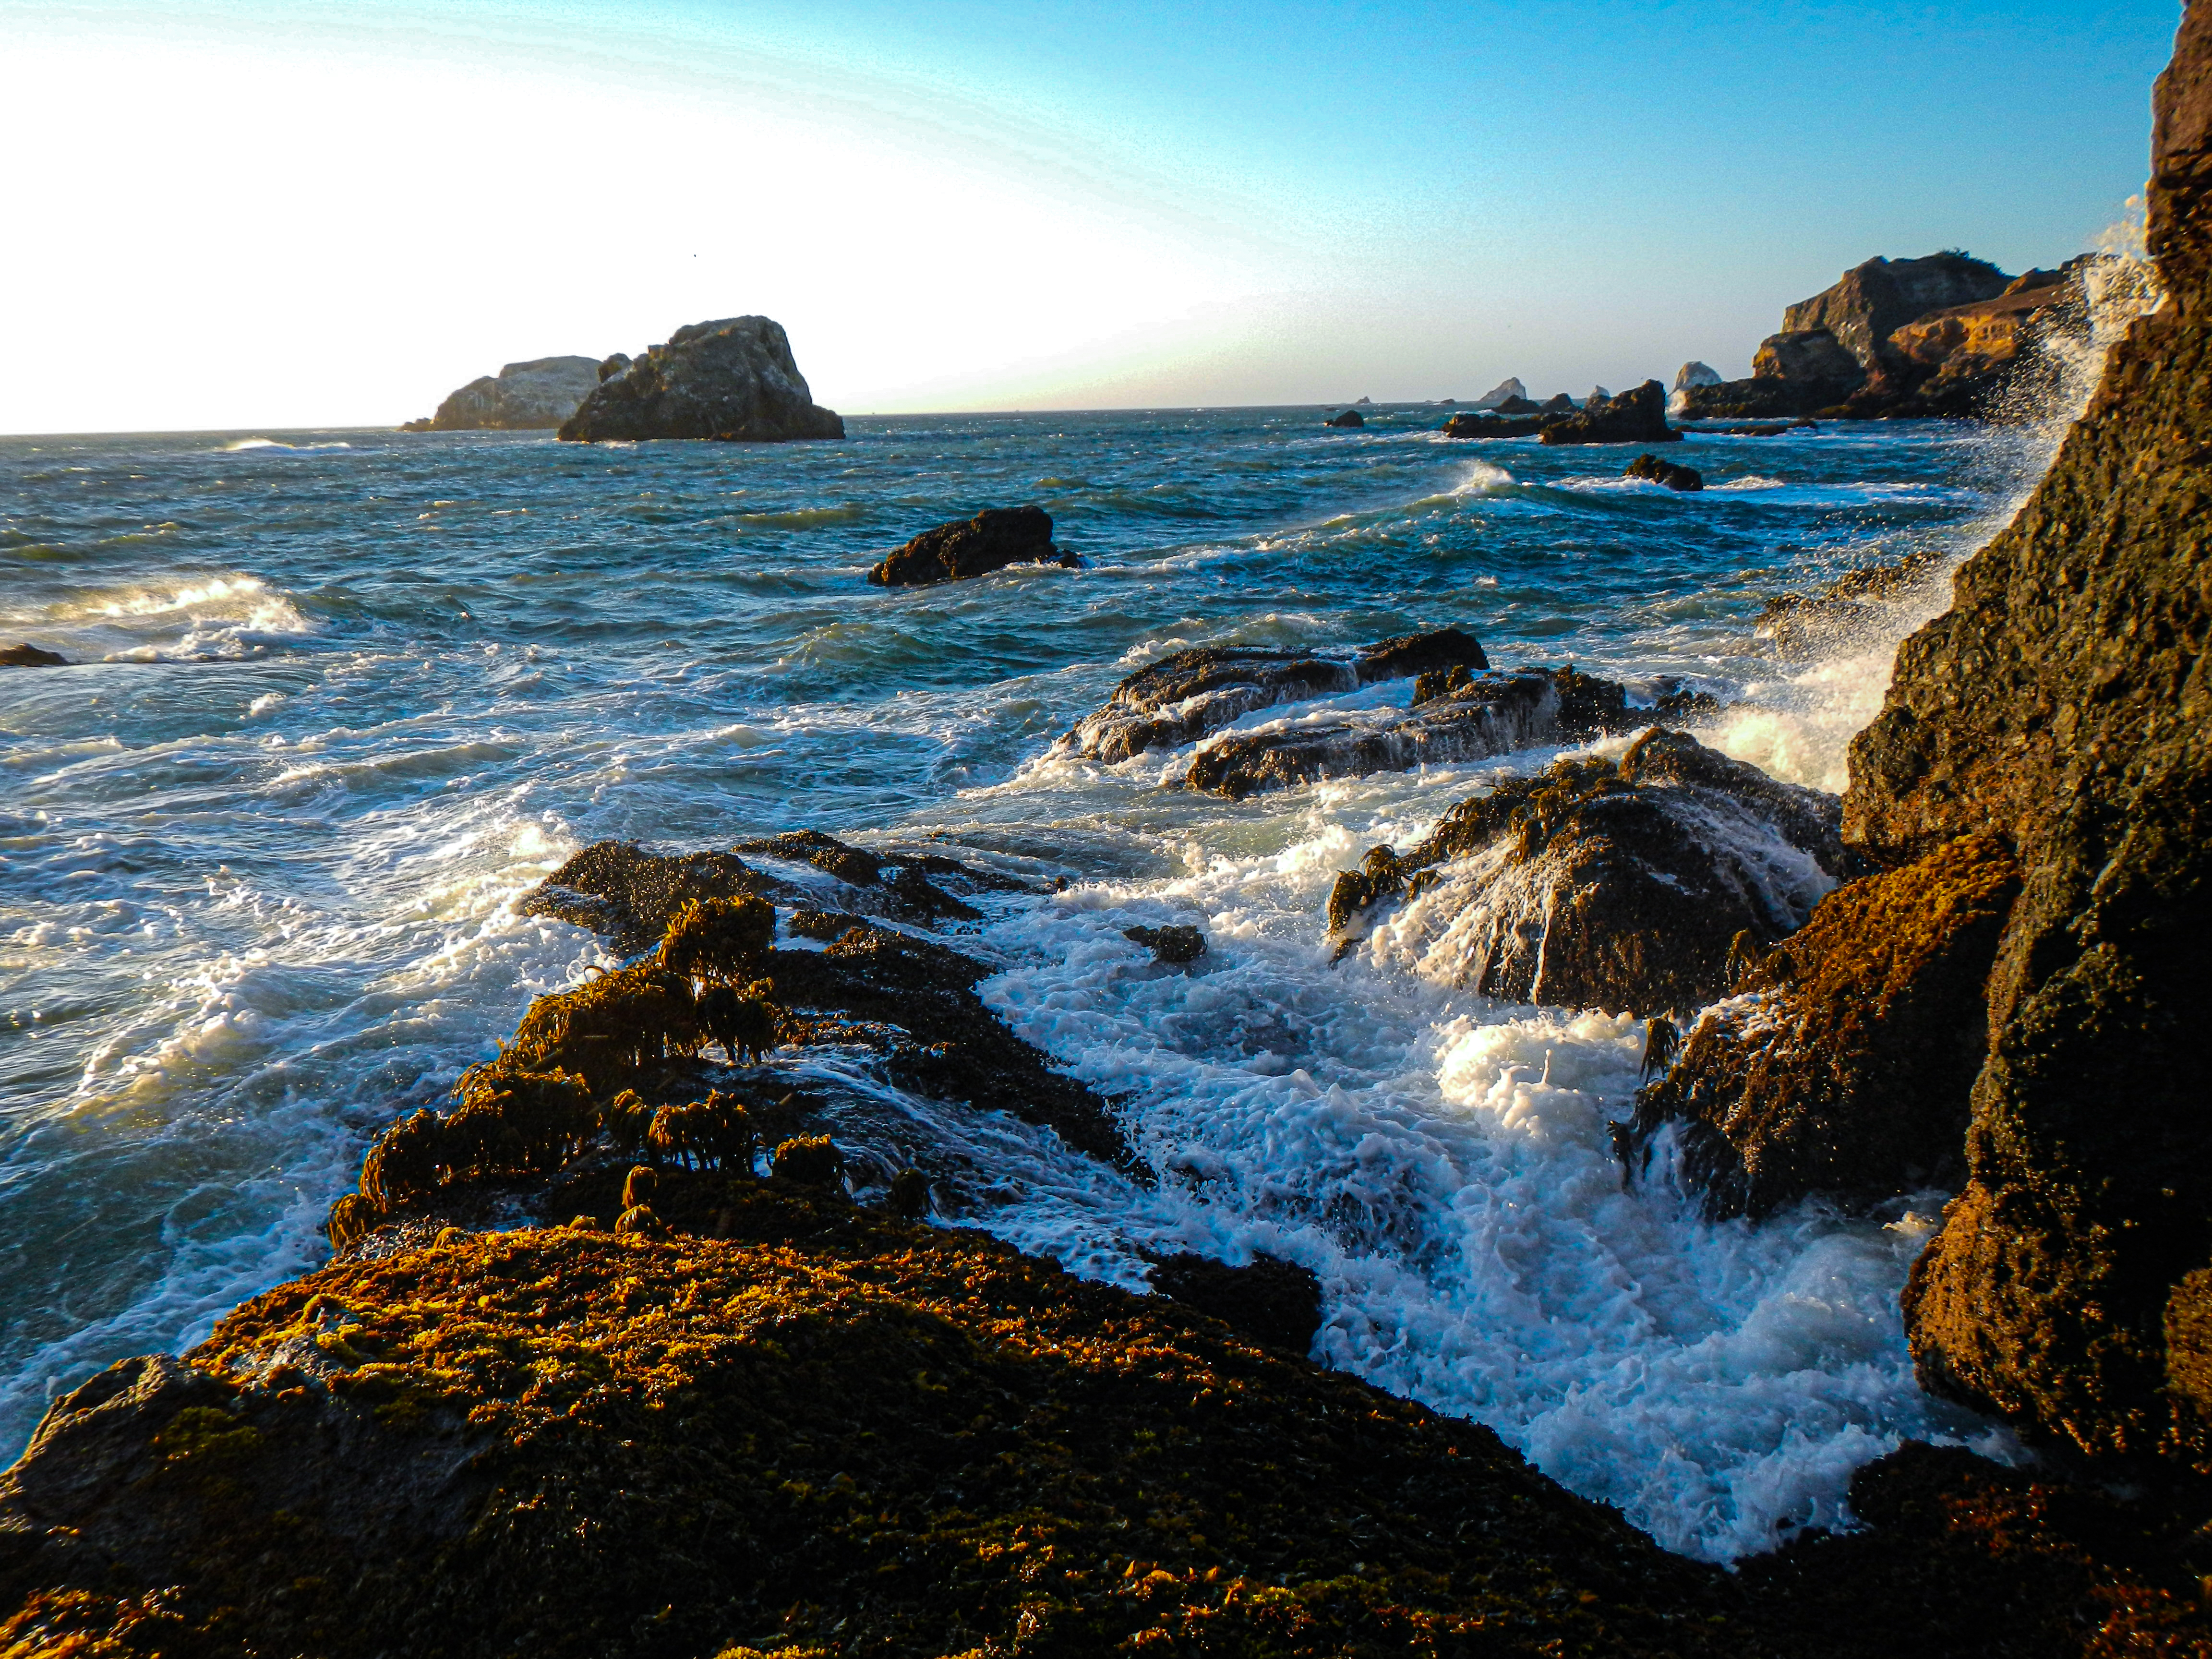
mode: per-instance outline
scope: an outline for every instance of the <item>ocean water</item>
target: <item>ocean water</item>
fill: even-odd
[[[1314,786],[1235,804],[1172,788],[1188,751],[1100,767],[1054,745],[1127,672],[1196,643],[1348,644],[1452,623],[1474,631],[1498,665],[1568,662],[1642,686],[1680,677],[1734,705],[1699,735],[1791,781],[1839,789],[1848,737],[1878,708],[1894,641],[1948,600],[1938,580],[1820,661],[1778,662],[1751,629],[1766,596],[1920,549],[1961,556],[2006,517],[2046,460],[2051,435],[1911,423],[1680,444],[1710,487],[1687,496],[1618,477],[1633,450],[1444,441],[1437,410],[1383,410],[1364,432],[1325,430],[1311,409],[854,419],[844,442],[778,447],[557,445],[546,434],[246,434],[0,440],[0,644],[26,638],[93,665],[0,674],[0,1456],[18,1449],[51,1396],[121,1355],[191,1344],[236,1302],[321,1260],[320,1222],[374,1133],[492,1051],[530,1000],[606,957],[594,935],[517,911],[517,900],[571,850],[608,836],[681,849],[811,826],[868,845],[917,842],[1067,887],[1047,899],[1000,904],[960,942],[1000,968],[983,994],[1017,1028],[1112,1098],[1154,1180],[1133,1182],[1020,1123],[902,1095],[859,1053],[783,1054],[777,1063],[830,1097],[835,1132],[866,1160],[930,1168],[953,1218],[1133,1286],[1146,1250],[1273,1251],[1314,1267],[1327,1291],[1318,1358],[1496,1430],[1549,1473],[1683,1551],[1726,1560],[1810,1524],[1840,1524],[1850,1470],[1911,1435],[2004,1448],[2000,1433],[1915,1387],[1895,1298],[1943,1194],[1853,1219],[1809,1204],[1759,1225],[1705,1223],[1667,1178],[1625,1191],[1605,1133],[1636,1086],[1641,1036],[1626,1018],[1496,1003],[1457,989],[1446,937],[1398,930],[1333,965],[1322,909],[1334,872],[1378,841],[1406,844],[1458,799],[1557,753]],[[867,564],[915,531],[990,504],[1042,503],[1087,570],[1026,569],[921,592],[869,588]],[[1123,927],[1195,921],[1212,947],[1188,973],[1156,965]]]

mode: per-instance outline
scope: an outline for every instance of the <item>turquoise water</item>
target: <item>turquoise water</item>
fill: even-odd
[[[1634,1079],[1635,1034],[1603,1017],[1489,1005],[1433,963],[1328,960],[1319,908],[1332,871],[1539,755],[1224,802],[1164,787],[1188,755],[1097,768],[1050,749],[1125,673],[1199,642],[1346,644],[1450,623],[1475,631],[1497,662],[1565,661],[1638,684],[1686,676],[1738,705],[1702,736],[1793,780],[1840,787],[1843,743],[1877,706],[1893,639],[1942,601],[1923,593],[1828,661],[1785,666],[1759,653],[1750,624],[1769,593],[1923,546],[1963,552],[2018,495],[2040,452],[1934,424],[1680,444],[1709,488],[1687,496],[1619,478],[1633,450],[1443,441],[1437,410],[1388,411],[1359,433],[1289,410],[854,420],[832,445],[564,447],[544,434],[245,434],[0,440],[0,644],[24,638],[91,665],[0,673],[0,1453],[18,1448],[51,1395],[120,1355],[192,1342],[230,1305],[320,1259],[319,1222],[374,1133],[489,1052],[529,1000],[603,957],[592,935],[515,911],[515,899],[576,846],[611,836],[685,848],[811,825],[863,842],[930,836],[1068,891],[1000,915],[965,944],[1005,968],[985,994],[1063,1063],[1125,1098],[1131,1135],[1163,1180],[1138,1188],[1025,1128],[902,1097],[853,1056],[783,1057],[835,1097],[841,1136],[933,1164],[978,1224],[1101,1276],[1136,1282],[1139,1246],[1276,1249],[1316,1266],[1329,1296],[1320,1357],[1498,1427],[1561,1480],[1618,1503],[1671,1546],[1724,1557],[1836,1512],[1848,1471],[1905,1433],[1978,1432],[1914,1389],[1893,1304],[1923,1221],[1844,1221],[1810,1208],[1759,1229],[1706,1226],[1667,1191],[1622,1194],[1601,1142]],[[872,589],[862,574],[890,546],[943,520],[1021,501],[1043,504],[1087,570],[1027,569],[922,592]],[[1200,973],[1168,975],[1119,936],[1132,921],[1195,920],[1215,942]]]

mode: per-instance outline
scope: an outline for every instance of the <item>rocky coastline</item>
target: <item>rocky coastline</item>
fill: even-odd
[[[599,933],[619,964],[533,1002],[501,1053],[378,1138],[330,1221],[330,1265],[246,1303],[187,1355],[124,1360],[58,1399],[0,1488],[0,1652],[11,1659],[266,1654],[477,1656],[1304,1655],[2175,1655],[2212,1652],[2212,1133],[2187,1032],[2212,968],[2212,0],[2191,0],[2156,96],[2148,243],[2166,299],[2112,351],[2099,392],[2017,519],[1956,573],[1954,604],[1906,641],[1841,799],[1778,783],[1679,729],[1716,711],[1684,690],[1648,700],[1564,665],[1501,669],[1459,628],[1342,651],[1182,650],[1135,672],[1062,745],[1101,766],[1194,744],[1183,787],[1227,795],[1565,740],[1617,740],[1467,799],[1414,846],[1370,848],[1314,921],[1317,949],[1449,940],[1480,992],[1646,1019],[1646,1085],[1614,1133],[1624,1183],[1649,1180],[1667,1147],[1709,1213],[1751,1224],[1808,1194],[1866,1213],[1936,1187],[1954,1193],[1911,1273],[1903,1316],[1924,1387],[1980,1411],[2028,1449],[2017,1466],[1911,1443],[1859,1470],[1850,1533],[1810,1532],[1729,1572],[1682,1559],[1538,1473],[1492,1435],[1314,1363],[1311,1281],[1286,1262],[1158,1261],[1149,1296],[1084,1281],[954,1222],[935,1170],[866,1162],[825,1134],[822,1103],[776,1083],[775,1053],[832,1047],[909,1091],[1024,1124],[1141,1180],[1111,1099],[1062,1071],[986,1006],[962,932],[1037,886],[927,847],[861,847],[809,830],[689,852],[600,842],[566,860],[527,905]],[[1864,266],[1789,313],[1747,383],[1684,375],[1677,399],[1717,415],[1939,413],[1982,410],[2094,266],[2036,285],[1948,255]],[[769,321],[735,319],[607,367],[562,437],[834,438]],[[945,580],[1054,555],[1048,517],[927,532],[885,562],[882,580]],[[1666,442],[1665,390],[1655,380],[1590,409],[1451,417],[1470,436],[1522,419],[1543,442]],[[1933,573],[1904,568],[1769,613],[1771,643],[1804,647],[1872,596]],[[1409,679],[1406,704],[1308,720],[1301,702]],[[1170,927],[1128,943],[1176,973],[1209,946]]]

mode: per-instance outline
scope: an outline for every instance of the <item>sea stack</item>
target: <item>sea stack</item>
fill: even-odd
[[[689,325],[633,360],[611,357],[600,368],[605,375],[558,432],[563,441],[591,441],[685,439],[749,442],[842,438],[843,421],[835,411],[816,405],[781,324],[764,317],[749,316]]]
[[[400,429],[411,432],[490,429],[519,430],[556,428],[568,418],[599,380],[599,362],[589,357],[568,356],[505,364],[496,376],[482,376],[449,394],[429,419],[408,422]]]

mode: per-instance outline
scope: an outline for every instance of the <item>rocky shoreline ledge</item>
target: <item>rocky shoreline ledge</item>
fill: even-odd
[[[2019,518],[1958,572],[1955,605],[1903,645],[1882,714],[1855,741],[1842,801],[1778,786],[1653,719],[1616,760],[1572,760],[1455,808],[1420,847],[1375,848],[1341,880],[1316,937],[1417,909],[1497,926],[1499,988],[1649,1015],[1650,1083],[1617,1133],[1629,1182],[1662,1130],[1680,1134],[1714,1213],[1756,1217],[1808,1192],[1854,1206],[1931,1178],[1963,1182],[1905,1290],[1905,1320],[1925,1385],[2006,1423],[2035,1454],[2026,1468],[1910,1444],[1859,1471],[1852,1533],[1807,1535],[1730,1573],[1680,1559],[1531,1469],[1492,1435],[1316,1365],[1297,1348],[1301,1288],[1280,1266],[1162,1272],[1156,1297],[1086,1283],[933,1214],[928,1170],[848,1166],[802,1094],[776,1091],[763,1051],[833,1042],[937,1098],[1016,1115],[1103,1162],[1129,1164],[1110,1104],[1016,1036],[974,994],[983,965],[953,942],[990,905],[1041,902],[1022,882],[931,851],[868,850],[805,831],[682,855],[603,843],[576,854],[532,902],[603,933],[625,963],[532,1005],[507,1048],[464,1079],[454,1109],[395,1124],[331,1216],[332,1263],[239,1308],[191,1354],[123,1361],[58,1401],[0,1486],[0,1652],[11,1659],[254,1654],[692,1656],[1217,1654],[2172,1655],[2212,1652],[2212,1127],[2189,1031],[2212,965],[2212,607],[2205,502],[2212,470],[2212,0],[2191,0],[2157,100],[2149,240],[2168,298],[2113,350],[2098,394]],[[1415,709],[1495,680],[1469,639],[1413,670]],[[1591,896],[1561,927],[1559,959],[1516,951],[1527,903],[1570,888]],[[1270,659],[1204,685],[1267,708],[1304,677]],[[1680,836],[1689,808],[1742,818],[1741,836]],[[1729,847],[1777,849],[1729,875]]]

